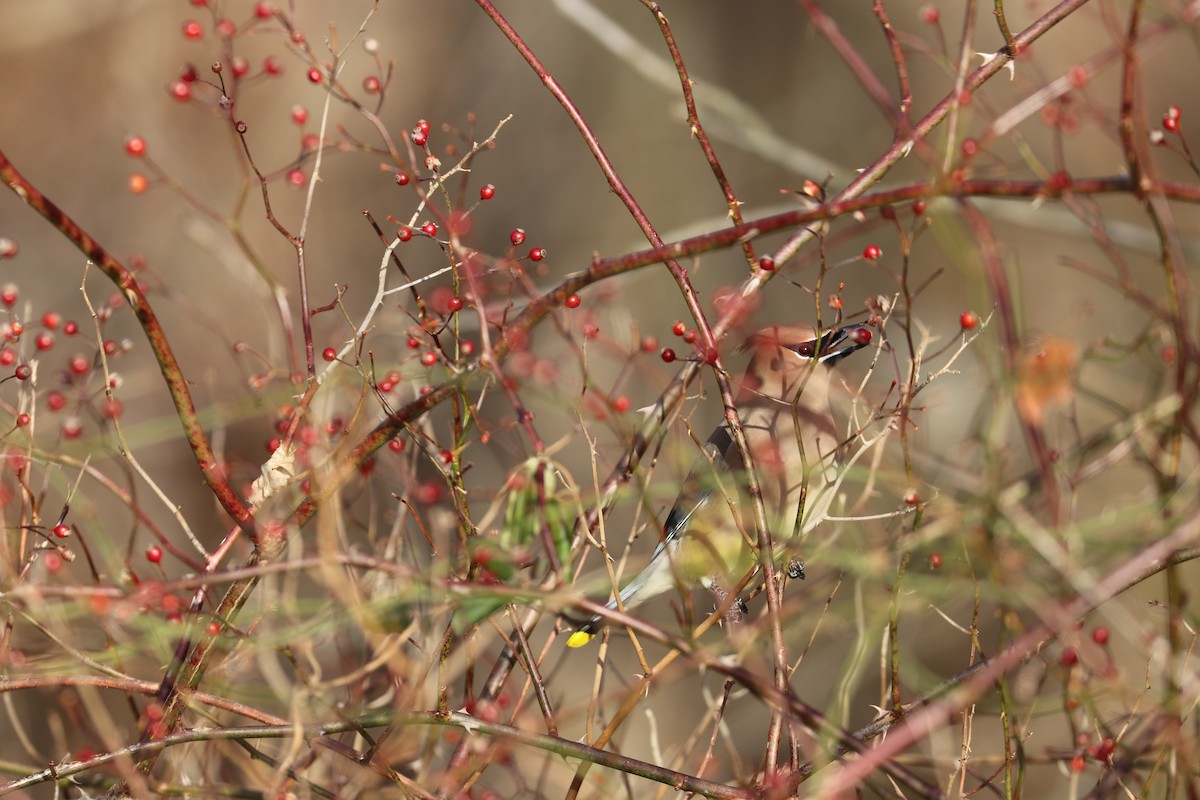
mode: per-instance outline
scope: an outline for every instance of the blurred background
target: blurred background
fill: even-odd
[[[984,246],[950,201],[931,197],[922,220],[900,204],[897,228],[875,211],[835,221],[821,257],[810,247],[770,285],[748,326],[836,317],[828,296],[840,294],[847,319],[897,305],[877,365],[847,363],[847,396],[864,379],[862,402],[890,410],[914,360],[904,330],[924,345],[920,377],[944,367],[964,334],[980,337],[914,400],[907,463],[895,433],[846,495],[859,515],[901,512],[908,492],[921,496],[926,529],[913,533],[911,515],[833,525],[809,554],[810,580],[795,589],[796,642],[817,641],[795,676],[804,698],[852,730],[872,720],[883,697],[878,662],[898,553],[913,548],[912,604],[905,607],[908,700],[970,664],[973,593],[983,582],[983,653],[1038,617],[1021,581],[1040,581],[1038,598],[1065,596],[1160,533],[1152,510],[1165,506],[1155,435],[1118,427],[1140,413],[1161,424],[1180,347],[1161,318],[1109,281],[1115,250],[1146,299],[1170,303],[1152,228],[1136,199],[1116,194],[1069,201],[980,199],[1011,288],[1021,355],[1065,353],[1063,385],[1036,423],[1058,458],[1064,516],[1050,521],[1012,395],[1017,388],[994,324],[963,332],[964,311],[989,319],[996,301],[984,276]],[[0,146],[18,169],[124,263],[145,263],[142,277],[216,442],[242,487],[257,475],[281,411],[297,392],[271,292],[246,253],[298,304],[295,251],[269,223],[228,120],[199,81],[185,103],[169,93],[189,63],[204,81],[224,52],[213,32],[217,16],[236,24],[235,50],[251,69],[233,101],[256,165],[271,178],[271,208],[289,230],[299,230],[308,185],[288,186],[288,170],[313,175],[301,139],[319,129],[325,93],[276,20],[253,23],[254,2],[223,2],[215,9],[180,0],[0,0]],[[377,99],[360,88],[379,68],[365,41],[394,69],[378,119],[403,153],[419,118],[431,123],[430,145],[446,165],[510,117],[471,169],[466,205],[489,183],[496,196],[473,211],[465,243],[503,265],[516,227],[547,259],[523,265],[532,284],[514,289],[513,309],[592,261],[648,247],[561,107],[476,3],[390,1],[373,11],[369,1],[279,3],[323,63],[367,24],[342,61],[341,84],[371,109]],[[693,82],[700,115],[747,220],[803,206],[806,180],[838,191],[893,144],[894,129],[798,3],[692,0],[662,4]],[[501,11],[571,98],[653,225],[668,242],[727,226],[726,202],[686,124],[678,79],[654,20],[641,3],[501,2]],[[946,125],[886,177],[884,188],[928,181],[961,158],[964,138],[981,142],[971,177],[1042,182],[1060,170],[1076,178],[1120,175],[1125,169],[1117,128],[1124,4],[1096,1],[1071,16],[964,104],[951,134]],[[584,291],[580,308],[541,328],[515,368],[542,435],[590,505],[593,468],[602,479],[625,452],[632,425],[616,411],[652,404],[677,369],[656,357],[662,345],[689,352],[670,330],[689,314],[667,269],[656,265]],[[412,187],[399,187],[377,131],[354,107],[332,103],[321,175],[305,234],[311,304],[328,305],[345,286],[344,309],[315,319],[315,349],[342,348],[373,299],[383,247],[362,213],[408,222],[417,207]],[[104,336],[125,345],[117,361],[127,438],[137,457],[212,548],[228,526],[198,476],[152,356],[127,308],[105,322]],[[84,257],[8,191],[0,195],[0,233],[21,247],[0,278],[18,291],[9,321],[57,312],[85,331],[40,355],[40,379],[49,387],[75,354],[92,361],[96,346],[83,296]],[[885,6],[905,52],[915,121],[951,92],[964,30],[961,4],[890,1]],[[1112,667],[1099,700],[1087,704],[1092,734],[1127,712],[1143,689],[1147,644],[1162,636],[1164,585],[1150,580],[1104,611],[1126,655],[1092,655]],[[1140,50],[1144,138],[1173,104],[1186,122],[1197,111],[1195,38],[1177,4],[1164,4]],[[1066,785],[1061,763],[1087,725],[1060,712],[1071,677],[1054,671],[1055,655],[1034,662],[1014,689],[1035,750],[1055,750],[1029,777],[1049,797]],[[691,670],[664,679],[645,715],[625,723],[621,751],[641,757],[712,722],[698,715],[721,690],[718,678]],[[479,412],[496,445],[469,449],[469,486],[480,515],[529,452],[498,389]],[[353,543],[378,544],[375,527],[399,526],[387,495],[437,483],[441,473],[412,446],[401,459],[382,453],[379,485],[359,493]],[[366,342],[379,370],[403,373],[402,400],[433,379],[406,342],[415,330],[409,300],[380,314]],[[629,501],[616,511],[609,528],[644,526],[642,550],[696,450],[683,424],[671,430],[643,514]],[[895,65],[869,3],[826,3],[825,12],[889,92],[896,92]],[[543,668],[563,715],[561,734],[581,737],[596,654],[554,651]],[[766,712],[756,699],[733,702],[714,781],[749,775],[763,748]],[[108,539],[96,583],[110,585],[146,543],[123,507],[99,496],[77,508]],[[733,247],[684,262],[707,311],[750,274],[742,250]],[[996,495],[1026,479],[1032,499],[1019,506],[1066,560],[1041,559],[1033,535],[982,523]],[[722,413],[707,375],[684,410],[701,441]],[[443,250],[419,236],[397,251],[414,277],[444,266]],[[133,648],[139,676],[157,680],[173,629],[149,627],[158,644]],[[62,720],[35,718],[29,694],[18,696],[38,741],[79,747]],[[989,7],[966,32],[969,52],[993,53],[1003,45]],[[100,418],[86,418],[85,442],[131,487]],[[1172,221],[1190,265],[1196,258],[1197,208],[1176,203]],[[620,687],[641,668],[617,634],[604,680]],[[958,757],[963,731],[955,727],[929,741],[932,775]],[[317,406],[353,427],[358,375]],[[1163,180],[1195,181],[1184,157],[1147,147]],[[995,770],[1000,727],[990,716],[975,745],[984,775]],[[1021,31],[1053,5],[1035,1],[1007,5],[1010,29]],[[429,504],[436,541],[455,539],[455,518]],[[141,137],[165,181],[125,151],[128,137]],[[93,304],[107,303],[114,289],[93,269],[85,283]],[[430,453],[449,444],[447,412],[429,423]],[[57,650],[27,628],[18,635],[30,658]],[[1107,250],[1067,208],[1107,225]],[[43,417],[41,447],[61,443],[58,418]],[[74,471],[43,479],[60,504]],[[169,508],[140,501],[160,526],[175,532]],[[1188,488],[1196,452],[1184,446],[1177,474]],[[772,253],[792,231],[755,239],[758,254]],[[1047,91],[1083,64],[1086,76],[1067,92]],[[430,301],[451,285],[448,275],[421,288]],[[673,626],[670,601],[645,614]],[[150,175],[149,191],[131,192],[131,173]],[[478,341],[476,315],[461,314],[466,337]],[[27,750],[3,747],[0,757],[36,762]],[[1114,450],[1104,469],[1085,469],[1106,447]],[[722,348],[735,370],[738,332]],[[268,57],[282,66],[279,76],[259,76]],[[189,19],[203,26],[198,41],[183,33]],[[368,402],[359,431],[381,416]],[[233,219],[250,248],[239,248],[229,230]],[[1043,702],[1060,711],[1038,728]],[[883,249],[876,262],[860,257],[869,244]],[[905,308],[901,273],[916,296]],[[539,726],[536,711],[516,724]],[[63,610],[64,631],[79,621]]]

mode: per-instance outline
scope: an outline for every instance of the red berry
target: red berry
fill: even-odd
[[[287,171],[286,178],[288,184],[294,188],[301,188],[305,186],[307,182],[307,177],[304,171],[298,168],[294,168]]]
[[[397,439],[393,439],[389,441],[388,446],[391,451],[395,453],[401,453],[405,448],[405,444],[403,440]]]
[[[583,326],[583,333],[586,339],[596,339],[600,333],[600,328],[596,325],[592,323],[585,323]]]
[[[547,253],[544,248],[534,248],[529,251],[529,258],[535,262],[540,262],[545,258]]]
[[[568,308],[577,308],[581,303],[581,298],[576,294],[569,294],[565,300],[565,303]]]
[[[416,338],[410,336],[407,340],[406,345],[411,349],[419,349],[422,343]]]
[[[16,416],[15,423],[17,427],[24,427],[29,425],[31,418],[29,414],[25,413],[21,413]]]
[[[19,252],[19,246],[14,240],[0,236],[0,259],[12,259],[16,257]]]
[[[90,361],[84,356],[77,354],[70,359],[68,363],[68,367],[71,372],[76,375],[83,375],[90,369]]]
[[[764,271],[774,271],[776,266],[774,259],[770,256],[762,256],[758,261],[759,268]]]
[[[323,74],[321,70],[316,67],[312,67],[307,72],[308,81],[314,84],[321,84],[323,79]]]
[[[410,137],[413,144],[418,147],[424,147],[428,141],[428,133],[418,128],[411,132]]]
[[[402,226],[398,229],[397,238],[402,242],[407,242],[412,238],[413,234],[412,229],[406,226]]]
[[[918,492],[913,489],[909,489],[903,497],[903,501],[906,505],[913,506],[920,504],[921,498]]]
[[[396,184],[400,186],[406,186],[410,181],[410,176],[406,173],[401,171],[396,173],[395,180]]]
[[[457,312],[461,310],[464,304],[462,298],[456,295],[450,298],[447,302],[448,309],[452,312]]]
[[[421,226],[421,230],[430,237],[435,237],[438,232],[438,228],[437,224],[431,221],[427,221]]]
[[[1180,126],[1178,117],[1173,117],[1168,114],[1163,117],[1162,122],[1162,126],[1167,132],[1178,133]]]
[[[128,155],[136,158],[144,156],[146,151],[146,142],[141,136],[130,136],[125,143],[125,149]]]
[[[431,127],[429,122],[424,119],[420,119],[416,124],[415,128],[421,131],[426,134],[430,133]]]
[[[17,357],[16,352],[8,348],[4,348],[3,350],[0,350],[0,366],[10,366],[16,362]]]
[[[5,306],[10,306],[14,305],[18,298],[18,292],[16,286],[9,284],[0,289],[0,302],[3,302]]]
[[[1092,639],[1097,645],[1104,646],[1109,642],[1109,630],[1105,627],[1101,626],[1094,629],[1092,633]]]
[[[58,538],[68,538],[71,533],[71,529],[68,525],[60,523],[53,528],[53,534]]]
[[[283,69],[281,64],[275,56],[268,56],[263,63],[263,72],[272,76],[276,76],[282,73]]]
[[[670,363],[676,360],[676,354],[674,350],[670,348],[663,348],[661,355],[662,360],[667,363]]]
[[[963,330],[970,330],[975,328],[979,323],[979,318],[973,311],[965,311],[960,316],[960,324]]]
[[[216,636],[220,634],[221,630],[221,626],[219,622],[215,620],[208,622],[206,630],[209,636]]]
[[[439,455],[440,459],[443,463],[448,465],[452,463],[454,459],[453,453],[449,450],[442,450]]]
[[[148,188],[148,180],[145,175],[138,173],[132,173],[128,180],[128,187],[131,193],[137,195],[145,192]]]
[[[420,356],[420,361],[423,366],[430,367],[437,363],[438,359],[438,354],[432,351],[427,351]]]
[[[1060,663],[1062,666],[1069,667],[1073,666],[1078,663],[1078,653],[1074,648],[1069,647],[1064,648],[1060,656]]]
[[[309,117],[309,113],[305,106],[299,105],[294,105],[291,110],[290,114],[293,122],[298,125],[304,125],[307,121]]]
[[[613,409],[619,413],[623,413],[629,410],[631,404],[628,398],[622,395],[614,399],[613,404],[612,402]]]
[[[480,200],[489,200],[493,198],[495,194],[495,188],[493,184],[488,184],[480,188]]]
[[[979,150],[979,144],[977,140],[970,138],[963,140],[961,147],[963,154],[968,157],[976,155]]]
[[[525,231],[523,229],[517,228],[510,233],[510,240],[513,246],[517,246],[521,245],[525,241],[526,235]]]
[[[21,381],[26,381],[32,376],[32,368],[27,364],[19,364],[14,371],[14,374],[17,379]]]
[[[936,6],[926,5],[920,9],[919,13],[923,22],[927,24],[934,25],[938,24],[940,17],[939,11]]]
[[[65,407],[67,401],[65,396],[61,391],[53,390],[48,393],[46,400],[47,406],[51,411],[58,411]]]
[[[157,545],[151,545],[146,549],[145,556],[148,562],[155,564],[159,564],[163,557],[163,552],[161,547]]]
[[[366,93],[371,94],[377,94],[381,89],[382,84],[378,76],[367,76],[363,81],[363,88]]]
[[[640,348],[643,352],[652,352],[658,349],[658,343],[656,338],[651,336],[647,336],[642,338],[639,344]]]
[[[864,250],[862,256],[867,260],[873,261],[879,259],[882,255],[882,251],[877,245],[869,245]]]
[[[120,417],[123,411],[123,405],[116,397],[107,397],[102,401],[100,410],[102,415],[108,419],[116,419]]]
[[[926,209],[927,205],[926,201],[922,199],[919,199],[912,202],[912,210],[915,216],[919,216],[923,215]]]
[[[78,324],[73,321],[69,321],[64,325],[63,330],[64,334],[71,336],[78,334]]]
[[[469,340],[461,342],[460,347],[460,352],[465,356],[472,356],[475,352],[475,344]]]
[[[54,338],[50,333],[42,332],[35,337],[35,345],[36,349],[44,351],[50,349],[54,343]]]
[[[683,336],[687,329],[685,324],[681,321],[676,321],[672,327],[672,333],[676,336]]]
[[[943,558],[940,553],[931,553],[928,558],[929,567],[932,569],[939,569],[943,564]]]
[[[190,40],[195,40],[200,39],[203,35],[203,29],[200,23],[194,20],[189,20],[184,23],[182,30],[184,37]]]
[[[61,430],[62,436],[67,439],[76,439],[82,434],[82,425],[79,419],[75,417],[71,417],[64,421]]]
[[[322,352],[322,357],[326,362],[330,362],[336,359],[337,355],[337,351],[332,347],[326,347]]]
[[[257,19],[266,19],[271,17],[273,12],[269,3],[263,2],[257,2],[253,11]]]
[[[683,341],[688,344],[694,344],[698,339],[698,335],[697,331],[693,330],[688,330],[684,332],[682,337]]]

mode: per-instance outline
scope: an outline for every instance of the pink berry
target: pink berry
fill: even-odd
[[[937,25],[940,19],[940,14],[938,9],[934,6],[930,5],[926,5],[920,9],[920,15],[923,22],[930,25]]]
[[[190,40],[195,40],[200,39],[203,35],[203,29],[200,23],[194,20],[189,20],[184,23],[182,30],[184,37]]]
[[[295,188],[301,188],[305,186],[307,182],[307,177],[304,171],[298,168],[293,168],[288,171],[286,175],[286,179],[289,185]]]
[[[1107,645],[1109,638],[1109,630],[1105,627],[1101,626],[1094,629],[1092,633],[1092,640],[1098,645],[1103,646]]]
[[[61,391],[53,390],[48,393],[46,400],[47,407],[53,411],[57,411],[61,410],[65,407],[67,400],[64,394]]]
[[[307,122],[309,115],[307,108],[301,105],[294,105],[291,110],[291,118],[294,123],[298,125],[303,125]]]
[[[397,439],[393,439],[389,441],[388,446],[391,451],[395,453],[402,453],[405,448],[405,444],[403,440]]]
[[[382,87],[380,79],[376,76],[367,76],[363,81],[363,88],[366,93],[371,94],[375,94],[379,93]]]
[[[189,99],[191,95],[191,91],[189,83],[183,80],[178,80],[171,83],[169,87],[169,92],[173,98],[182,101]]]

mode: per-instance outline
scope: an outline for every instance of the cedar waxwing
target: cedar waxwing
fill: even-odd
[[[812,529],[825,515],[835,490],[837,434],[829,396],[830,366],[870,343],[873,334],[865,325],[850,325],[821,334],[809,326],[773,326],[753,334],[741,348],[752,353],[742,380],[734,386],[737,409],[758,476],[773,542],[786,542]],[[743,461],[726,424],[713,431],[665,522],[661,539],[646,567],[606,607],[627,610],[673,587],[696,584],[728,593],[755,564],[753,523],[749,521]],[[603,619],[596,615],[568,638],[569,647],[582,647],[593,638]],[[729,498],[735,499],[743,522],[739,524],[730,509]]]

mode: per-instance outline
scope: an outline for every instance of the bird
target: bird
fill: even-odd
[[[736,408],[758,478],[774,543],[785,542],[811,530],[826,516],[837,474],[835,459],[838,440],[830,398],[831,366],[871,343],[872,331],[864,324],[840,326],[823,332],[806,325],[776,325],[754,332],[739,349],[751,353],[746,371],[734,386]],[[757,563],[753,523],[749,521],[746,467],[727,423],[722,423],[712,432],[665,520],[661,537],[646,567],[605,608],[628,610],[672,588],[698,583],[724,597]],[[599,614],[578,627],[568,638],[567,647],[578,648],[590,643],[604,622]],[[743,513],[733,514],[730,498]],[[792,577],[803,576],[801,568]]]

